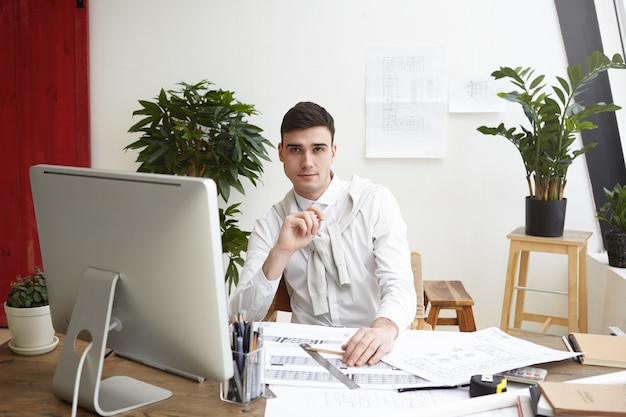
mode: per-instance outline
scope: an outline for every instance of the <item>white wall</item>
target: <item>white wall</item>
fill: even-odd
[[[600,305],[604,308],[596,314],[589,317],[589,332],[594,333],[607,333],[609,326],[615,326],[621,328],[622,330],[626,329],[626,297],[626,269],[613,267],[608,266],[608,257],[606,253],[590,254],[588,267],[590,276],[593,276],[593,285],[589,287],[588,297],[590,305]]]
[[[461,279],[476,302],[475,313],[479,328],[499,325],[508,247],[507,233],[523,224],[526,187],[522,163],[514,147],[501,138],[483,136],[476,131],[477,126],[521,123],[523,117],[518,106],[507,105],[505,113],[477,114],[447,114],[447,156],[441,159],[365,159],[364,136],[365,58],[368,47],[419,46],[440,46],[446,49],[447,76],[489,74],[500,66],[530,66],[547,75],[564,75],[567,64],[554,4],[545,0],[451,0],[429,1],[405,0],[319,0],[308,2],[285,0],[185,0],[91,0],[90,9],[92,148],[93,166],[99,168],[135,170],[135,154],[122,149],[137,138],[126,131],[137,119],[131,118],[139,99],[152,99],[162,87],[170,90],[178,81],[193,82],[208,78],[218,87],[234,91],[238,100],[255,105],[261,114],[250,120],[264,129],[266,137],[276,144],[279,140],[279,126],[284,112],[301,99],[318,102],[330,111],[336,120],[338,155],[333,169],[344,179],[355,173],[386,185],[396,194],[408,224],[411,247],[423,253],[425,279]],[[569,203],[565,228],[594,231],[589,251],[598,251],[601,246],[584,159],[580,159],[571,167],[566,194]],[[282,173],[282,167],[272,149],[273,162],[265,165],[264,184],[255,189],[249,185],[244,200],[242,226],[248,229],[267,208],[282,197],[290,185]],[[558,288],[566,286],[565,257],[550,255],[544,257],[531,258],[531,275],[537,264],[543,280]]]

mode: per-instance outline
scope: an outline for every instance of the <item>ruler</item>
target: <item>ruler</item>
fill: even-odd
[[[320,353],[316,351],[312,350],[310,345],[306,343],[303,343],[299,345],[306,352],[316,361],[327,370],[336,378],[350,389],[357,389],[361,387],[357,384],[345,374],[341,372],[338,368],[333,365],[324,357]]]

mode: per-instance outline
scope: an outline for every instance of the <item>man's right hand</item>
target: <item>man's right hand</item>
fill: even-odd
[[[311,206],[304,211],[292,213],[286,216],[282,225],[277,242],[275,247],[282,251],[290,251],[292,253],[308,245],[313,240],[320,228],[323,217],[323,213],[319,207]]]
[[[323,212],[319,207],[311,206],[305,210],[289,214],[284,219],[277,242],[270,252],[263,266],[263,271],[266,277],[270,280],[274,280],[280,278],[288,261],[294,252],[307,246],[315,237],[321,226],[323,219]]]

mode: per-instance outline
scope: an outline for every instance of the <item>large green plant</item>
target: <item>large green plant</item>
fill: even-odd
[[[562,200],[568,169],[574,160],[595,147],[596,143],[586,145],[579,149],[572,149],[577,133],[598,127],[586,118],[598,113],[615,111],[621,109],[616,104],[596,103],[584,105],[575,101],[579,94],[601,73],[610,69],[626,69],[623,59],[618,53],[611,59],[597,50],[586,59],[586,73],[579,63],[567,69],[568,80],[561,77],[556,77],[558,84],[550,87],[556,98],[545,92],[544,74],[535,76],[534,69],[502,67],[491,74],[495,79],[507,79],[520,90],[498,93],[499,97],[521,105],[530,126],[507,128],[503,123],[496,127],[479,126],[478,131],[487,135],[501,135],[514,144],[521,156],[524,164],[530,197],[539,200]]]
[[[263,170],[263,160],[270,161],[266,147],[274,147],[262,134],[262,129],[247,122],[247,117],[257,114],[254,106],[236,101],[233,92],[212,88],[213,83],[204,80],[195,84],[179,83],[180,88],[176,90],[161,90],[155,101],[139,100],[141,108],[133,112],[133,116],[144,116],[141,120],[132,126],[128,131],[143,133],[138,140],[125,147],[125,150],[139,149],[137,160],[140,164],[138,171],[145,172],[212,178],[215,182],[219,194],[227,204],[231,193],[231,187],[246,194],[240,178],[245,176],[255,187]],[[249,232],[240,230],[236,217],[240,212],[238,203],[220,210],[223,252],[228,255],[229,261],[226,271],[226,279],[229,289],[238,282],[240,268],[244,261],[242,255],[247,249]]]

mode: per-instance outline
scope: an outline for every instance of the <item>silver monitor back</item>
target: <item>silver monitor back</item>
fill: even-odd
[[[122,329],[109,332],[105,345],[121,354],[148,363],[217,381],[226,381],[233,375],[228,326],[228,313],[216,186],[210,179],[44,165],[31,166],[31,181],[44,270],[47,281],[53,324],[57,332],[66,333],[84,276],[89,269],[112,271],[120,276],[114,289],[111,317],[119,320]]]

